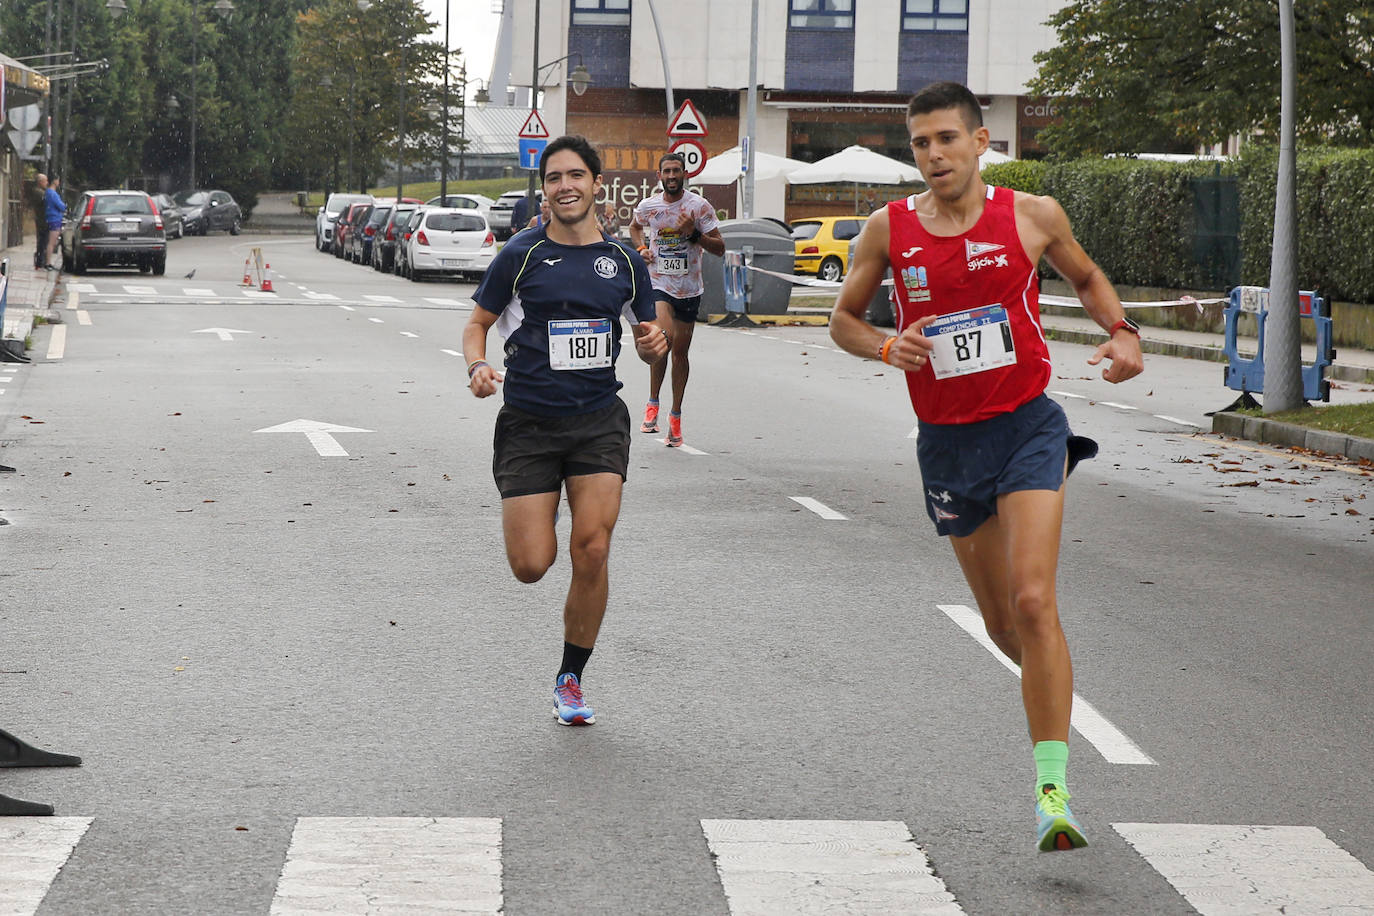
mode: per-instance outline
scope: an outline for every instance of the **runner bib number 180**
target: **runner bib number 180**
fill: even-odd
[[[937,379],[972,374],[1015,363],[1016,359],[1008,314],[999,304],[942,316],[924,330],[924,334],[934,345],[930,357],[930,363]]]
[[[608,367],[612,365],[611,319],[594,319],[590,320],[554,320],[548,322],[550,367],[555,370],[576,370]]]

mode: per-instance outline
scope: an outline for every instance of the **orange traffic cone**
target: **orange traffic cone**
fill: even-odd
[[[252,286],[252,281],[250,273],[250,259],[245,259],[244,274],[241,286]]]
[[[265,267],[263,280],[260,288],[262,292],[274,292],[272,284],[270,262]]]

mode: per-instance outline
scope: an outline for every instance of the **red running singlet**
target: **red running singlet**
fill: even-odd
[[[984,211],[971,230],[956,236],[933,236],[920,222],[913,197],[888,203],[894,310],[899,331],[926,314],[940,317],[923,332],[936,344],[930,362],[918,370],[905,373],[911,401],[920,421],[941,424],[972,423],[1007,413],[1040,395],[1049,383],[1051,363],[1039,316],[1039,285],[1035,267],[1027,257],[1016,229],[1013,190],[988,186]]]

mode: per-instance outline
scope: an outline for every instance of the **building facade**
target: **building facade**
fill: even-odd
[[[48,94],[48,79],[16,60],[0,53],[0,250],[19,244],[25,236],[25,212],[24,157],[38,161],[30,152],[39,140],[38,106]],[[27,231],[32,234],[33,228],[30,224]]]
[[[1056,35],[1045,23],[1061,4],[1060,0],[758,0],[756,149],[810,162],[857,143],[896,158],[910,158],[902,113],[911,94],[933,81],[952,80],[966,84],[980,98],[994,149],[1020,159],[1040,156],[1035,134],[1054,118],[1053,106],[1027,95],[1026,84],[1035,73],[1034,54],[1053,45]],[[738,145],[745,134],[751,50],[751,0],[574,0],[508,0],[497,61],[510,72],[493,73],[493,82],[527,87],[537,78],[542,95],[541,113],[552,134],[581,132],[599,145],[606,160],[608,193],[622,209],[653,188],[653,166],[667,147],[668,85],[675,105],[689,97],[709,128],[703,144],[710,155]],[[854,211],[855,195],[846,188],[794,186],[775,180],[757,184],[755,215],[783,218]],[[572,93],[567,81],[577,64],[585,66],[593,81],[583,95]],[[735,188],[704,189],[721,210],[733,213]],[[893,189],[870,189],[869,202],[902,193]]]

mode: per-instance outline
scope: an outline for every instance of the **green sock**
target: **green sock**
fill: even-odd
[[[1051,784],[1067,791],[1066,774],[1068,755],[1068,747],[1066,742],[1058,741],[1041,741],[1034,744],[1033,753],[1037,768],[1036,791],[1040,793],[1042,785]]]

